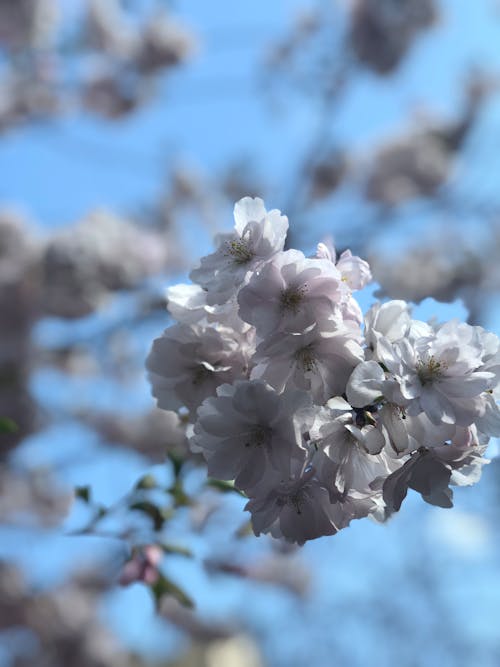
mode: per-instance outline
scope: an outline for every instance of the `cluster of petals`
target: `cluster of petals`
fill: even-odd
[[[289,221],[278,210],[267,211],[262,200],[246,197],[234,205],[235,231],[217,237],[217,250],[203,259],[191,273],[192,284],[168,288],[168,309],[176,322],[154,341],[147,363],[152,389],[160,407],[167,410],[187,409],[191,427],[191,448],[204,456],[210,477],[231,481],[246,497],[255,535],[265,533],[300,544],[308,540],[338,532],[356,518],[371,517],[382,522],[399,509],[410,488],[420,494],[426,502],[443,507],[452,506],[452,485],[467,486],[479,480],[489,437],[500,436],[500,411],[496,401],[500,376],[500,340],[493,334],[457,321],[437,325],[412,319],[409,305],[401,300],[375,304],[364,316],[353,294],[371,281],[369,264],[345,250],[338,258],[332,244],[321,242],[312,258],[296,250],[284,250]]]

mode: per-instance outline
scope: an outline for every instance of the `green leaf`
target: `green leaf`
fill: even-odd
[[[156,608],[158,609],[163,596],[168,595],[173,596],[182,606],[189,608],[193,608],[194,604],[192,600],[183,590],[164,575],[160,574],[156,582],[150,587],[154,597]]]
[[[75,493],[75,497],[80,499],[84,501],[85,503],[89,503],[91,499],[91,490],[90,486],[86,485],[87,486],[79,486],[75,487],[74,491]]]
[[[168,458],[172,464],[173,468],[174,475],[176,480],[178,479],[181,473],[184,461],[181,457],[172,452],[168,452]]]
[[[251,520],[247,521],[241,525],[235,533],[235,537],[239,539],[253,535],[254,535]]]
[[[135,502],[130,507],[130,509],[139,511],[147,515],[152,520],[155,532],[161,530],[165,522],[169,517],[169,513],[163,509],[160,508],[151,502],[147,501]]]
[[[225,493],[233,492],[246,498],[245,494],[235,487],[234,483],[229,481],[225,481],[212,478],[207,478],[206,485],[213,488]]]
[[[157,488],[157,482],[153,475],[147,474],[139,479],[136,485],[136,489],[146,490],[153,489]]]
[[[11,419],[7,417],[0,417],[0,433],[11,434],[19,431],[18,425]]]
[[[192,504],[191,498],[187,495],[182,486],[182,484],[179,479],[174,485],[167,490],[173,497],[175,507],[180,507],[193,505]]]
[[[106,507],[101,505],[97,509],[95,520],[98,521],[106,516],[108,512],[108,510]]]
[[[158,544],[166,554],[180,555],[181,556],[192,558],[193,556],[192,552],[188,548],[176,545],[169,544],[165,543]]]

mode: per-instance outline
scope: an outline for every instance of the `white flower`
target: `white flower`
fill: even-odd
[[[276,333],[261,343],[257,348],[254,360],[258,365],[252,370],[252,377],[261,377],[279,391],[293,387],[310,392],[315,403],[324,404],[330,397],[344,394],[347,380],[353,369],[363,359],[363,352],[357,340],[360,329],[351,321],[337,327],[335,322],[330,321],[321,327],[317,326],[303,334],[288,334]]]
[[[363,320],[362,313],[358,303],[352,296],[352,292],[359,290],[366,286],[372,279],[372,275],[368,263],[357,256],[353,256],[350,250],[344,251],[337,262],[335,247],[331,242],[326,242],[317,244],[316,258],[320,260],[326,260],[336,267],[340,274],[341,278],[341,289],[342,295],[340,303],[344,319],[351,319],[361,324]]]
[[[490,461],[483,456],[487,448],[489,438],[479,433],[475,425],[465,428],[458,428],[451,442],[451,444],[455,451],[455,458],[462,464],[458,467],[453,467],[450,483],[459,486],[468,486],[478,482],[481,476],[483,465],[488,464]]]
[[[399,510],[409,488],[413,489],[422,495],[423,499],[430,504],[448,508],[453,506],[452,500],[453,493],[448,484],[464,485],[473,483],[479,478],[482,465],[489,462],[481,457],[484,452],[484,447],[474,444],[475,429],[464,429],[452,443],[429,449],[421,446],[404,464],[401,468],[386,478],[383,484],[383,496],[386,507],[386,517]]]
[[[346,392],[347,399],[352,406],[356,408],[361,408],[374,403],[382,398],[387,391],[386,384],[386,375],[382,367],[378,362],[372,360],[361,363],[355,367],[347,383]]]
[[[260,495],[251,498],[245,508],[252,514],[252,525],[255,535],[269,533],[276,537],[284,537],[287,541],[303,544],[308,540],[327,535],[332,535],[348,524],[354,513],[351,508],[344,512],[341,503],[331,503],[329,493],[314,476],[314,470],[310,469],[302,474],[295,474],[282,478],[276,477],[275,485],[267,489]]]
[[[277,211],[267,212],[261,199],[246,198],[235,204],[235,232],[219,237],[219,248],[191,273],[194,285],[175,285],[167,291],[169,312],[180,322],[154,342],[147,364],[158,405],[165,409],[198,408],[196,422],[188,426],[191,450],[204,454],[210,476],[233,482],[249,499],[247,506],[255,534],[267,533],[300,544],[320,536],[334,534],[353,519],[369,516],[382,522],[400,507],[410,488],[418,491],[426,502],[446,508],[452,505],[451,485],[469,485],[479,480],[489,436],[500,435],[500,409],[495,399],[500,397],[500,339],[481,328],[453,322],[438,326],[412,319],[409,306],[403,300],[374,305],[366,315],[364,338],[361,329],[363,314],[351,292],[364,287],[371,277],[368,264],[346,250],[338,260],[333,246],[319,244],[315,258],[306,258],[297,250],[282,251],[289,221]]]
[[[429,450],[422,448],[416,452],[395,472],[385,479],[383,486],[383,497],[386,507],[386,518],[399,510],[410,487],[420,493],[425,501],[430,504],[442,507],[452,507],[452,492],[449,488],[451,473],[451,468],[444,463],[437,454],[435,449]]]
[[[365,362],[360,368],[356,368],[349,382],[347,391],[348,399],[356,407],[368,404],[382,395],[390,402],[405,408],[408,415],[416,415],[423,411],[434,424],[446,423],[467,426],[476,421],[481,431],[489,435],[500,433],[500,412],[490,392],[499,384],[494,361],[491,367],[482,363],[485,351],[480,332],[474,327],[452,321],[443,325],[427,336],[418,337],[413,335],[392,343],[386,338],[379,338],[377,342],[377,357],[381,365],[380,369],[375,361]],[[487,355],[488,363],[493,358]]]
[[[365,317],[365,337],[367,346],[376,356],[377,350],[377,343],[379,339],[384,338],[392,342],[399,340],[406,336],[409,330],[411,323],[411,319],[409,310],[409,306],[405,301],[393,300],[383,304],[379,303],[374,304],[368,311]]]
[[[220,235],[218,239],[218,248],[216,252],[203,258],[200,267],[193,270],[190,275],[191,279],[207,290],[207,304],[212,305],[225,303],[236,291],[244,281],[248,273],[256,269],[275,254],[283,249],[288,227],[288,219],[275,209],[267,212],[262,199],[246,197],[236,203],[234,210],[235,226],[235,233]]]
[[[452,424],[441,423],[436,425],[432,423],[424,412],[414,416],[407,414],[404,408],[387,402],[379,411],[379,418],[389,434],[389,441],[394,452],[398,457],[412,453],[422,446],[429,448],[440,446],[454,436],[457,428]]]
[[[243,376],[247,363],[245,355],[245,346],[241,345],[238,337],[223,329],[218,331],[213,328],[179,324],[166,329],[162,336],[155,340],[146,362],[153,394],[157,399],[158,407],[167,410],[175,410],[184,406],[192,410],[196,409],[205,398],[215,394],[217,387],[221,384],[232,381]]]
[[[337,260],[335,247],[331,241],[318,243],[316,255],[317,259],[324,259],[334,264],[340,273],[344,281],[352,291],[360,290],[364,287],[372,280],[372,276],[368,262],[362,259],[358,256],[353,256],[350,250],[344,251]]]
[[[250,333],[251,327],[240,319],[237,312],[238,305],[235,299],[230,299],[222,305],[215,305],[211,306],[207,304],[207,292],[198,285],[194,284],[179,284],[167,288],[166,294],[168,300],[167,307],[172,316],[179,322],[186,324],[192,324],[199,323],[225,327],[241,333]],[[254,331],[249,337],[254,338]]]
[[[366,285],[370,283],[372,279],[372,275],[370,269],[369,264],[358,256],[353,256],[350,250],[345,250],[340,256],[335,266],[340,272],[344,281],[348,286],[350,290],[355,291],[363,289]]]
[[[263,337],[276,331],[294,332],[301,333],[319,321],[325,321],[334,314],[335,304],[340,302],[342,295],[340,288],[341,276],[331,263],[305,258],[302,252],[293,250],[276,254],[259,272],[254,274],[246,286],[239,291],[238,298],[240,317],[247,322],[254,325],[259,336]]]
[[[387,433],[382,424],[378,424],[372,414],[349,410],[342,412],[323,407],[318,412],[314,423],[310,430],[310,436],[316,450],[312,463],[318,471],[318,477],[327,488],[334,488],[342,494],[353,490],[363,493],[370,493],[370,484],[378,477],[388,475],[400,466],[383,451],[388,441]]]
[[[206,400],[198,410],[192,443],[197,450],[202,452],[207,460],[209,475],[226,480],[234,480],[237,487],[246,491],[262,481],[268,472],[279,471],[279,475],[288,478],[292,458],[303,459],[303,436],[313,418],[310,398],[306,393],[295,391],[279,394],[263,381],[237,381],[234,385],[222,385],[217,391],[217,396]]]

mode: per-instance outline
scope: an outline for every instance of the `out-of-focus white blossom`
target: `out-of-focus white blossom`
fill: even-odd
[[[59,9],[57,0],[0,0],[0,45],[14,50],[25,49],[43,48],[50,45],[59,21]]]
[[[50,239],[47,244],[42,262],[42,278],[44,287],[45,311],[51,314],[64,317],[80,317],[94,311],[109,291],[131,288],[143,279],[160,271],[173,256],[169,248],[168,238],[140,229],[130,221],[122,219],[105,210],[96,210],[75,227],[63,230]]]
[[[149,74],[165,68],[174,66],[184,61],[193,52],[196,43],[193,34],[181,24],[165,13],[151,17],[141,34],[136,58],[139,70]]]
[[[437,12],[434,0],[354,0],[353,5],[350,39],[353,50],[360,61],[365,65],[381,75],[389,73],[396,68],[412,44],[418,33],[432,24],[436,18]]]

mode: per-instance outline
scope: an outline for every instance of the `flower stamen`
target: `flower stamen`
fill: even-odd
[[[243,265],[253,260],[254,254],[250,246],[250,239],[243,238],[234,239],[226,243],[226,254],[229,254],[237,265]]]
[[[314,347],[312,343],[300,349],[295,352],[295,359],[299,364],[304,372],[310,371],[314,372],[317,368],[316,359],[314,352]]]
[[[302,303],[307,290],[307,284],[296,287],[290,287],[281,291],[280,298],[280,309],[283,311],[292,311],[295,316],[298,312]]]
[[[442,376],[447,367],[447,364],[438,360],[432,355],[429,357],[420,358],[416,365],[417,374],[422,385],[424,386],[433,382]]]

